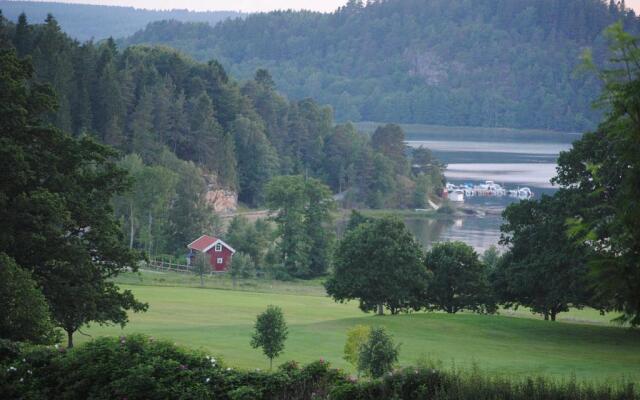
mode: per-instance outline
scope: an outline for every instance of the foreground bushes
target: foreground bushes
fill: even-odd
[[[334,400],[402,399],[411,400],[493,400],[498,399],[521,400],[624,400],[640,399],[632,383],[622,388],[586,386],[572,381],[560,383],[541,378],[512,381],[507,378],[489,377],[471,372],[442,372],[430,369],[421,369],[408,368],[389,374],[381,379],[337,386],[332,390],[330,398]]]
[[[222,399],[237,400],[272,399],[334,399],[338,400],[367,399],[515,399],[640,400],[632,385],[622,388],[590,388],[573,383],[554,383],[542,379],[513,382],[502,378],[489,378],[477,373],[442,372],[428,368],[398,370],[380,379],[359,382],[338,370],[329,368],[326,362],[318,361],[301,368],[294,362],[285,363],[275,372],[239,371],[228,368],[215,358],[203,353],[185,350],[169,343],[142,336],[98,339],[69,351],[52,347],[33,347],[0,341],[0,398],[49,399]]]
[[[258,371],[238,371],[227,367],[214,357],[198,352],[185,350],[167,342],[136,335],[118,338],[101,338],[68,351],[64,348],[19,346],[13,343],[0,343],[0,398],[60,399],[212,399],[248,400],[255,399],[298,399],[325,398],[330,388],[346,380],[345,375],[337,370],[330,369],[326,362],[318,361],[300,369],[296,363],[286,363],[273,373],[265,373]]]

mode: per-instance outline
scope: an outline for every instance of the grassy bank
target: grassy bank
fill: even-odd
[[[311,280],[299,280],[286,282],[268,279],[239,279],[235,284],[228,274],[205,275],[201,284],[200,276],[188,273],[161,272],[142,270],[138,273],[128,273],[117,276],[116,283],[127,285],[173,287],[199,288],[255,292],[262,293],[273,293],[320,296],[326,296],[322,278]]]
[[[406,315],[378,317],[361,313],[355,303],[337,304],[327,297],[312,294],[314,289],[304,289],[302,283],[286,284],[290,293],[261,292],[208,289],[184,286],[171,286],[165,279],[166,286],[159,286],[147,281],[147,285],[122,285],[150,304],[149,313],[131,315],[131,322],[123,331],[116,327],[93,327],[86,332],[93,336],[145,333],[191,347],[204,349],[225,359],[231,365],[242,368],[263,368],[268,364],[260,352],[251,348],[249,343],[255,316],[271,303],[283,308],[290,330],[285,353],[278,361],[293,359],[305,363],[323,357],[339,367],[350,368],[342,359],[345,331],[356,324],[383,325],[402,343],[400,362],[404,365],[414,364],[421,359],[428,358],[442,361],[445,367],[453,365],[467,367],[475,363],[489,373],[518,377],[536,375],[566,378],[574,375],[580,380],[617,380],[623,378],[640,381],[640,332],[598,324],[598,316],[587,310],[573,312],[562,316],[592,322],[585,324],[541,321],[537,319],[464,314],[418,313]],[[79,342],[89,338],[78,335]]]

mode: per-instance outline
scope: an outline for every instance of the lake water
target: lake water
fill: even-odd
[[[539,136],[515,133],[502,136],[494,134],[486,134],[486,129],[483,134],[468,134],[456,135],[456,140],[445,140],[442,135],[432,134],[409,134],[407,144],[412,147],[424,146],[431,149],[436,157],[448,165],[445,175],[448,181],[456,184],[465,183],[481,183],[487,180],[492,180],[510,189],[527,186],[532,189],[537,199],[543,194],[551,194],[556,190],[549,181],[555,175],[557,158],[560,152],[570,149],[572,143],[580,135],[559,133],[555,135],[547,135],[542,142]],[[449,221],[422,219],[409,219],[405,221],[408,227],[416,236],[426,249],[436,242],[458,240],[465,242],[482,252],[499,241],[502,219],[499,214],[509,203],[520,200],[506,197],[467,197],[464,203],[490,210],[485,216],[468,216]]]

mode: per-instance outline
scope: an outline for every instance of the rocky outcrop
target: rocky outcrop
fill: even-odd
[[[206,200],[208,204],[212,206],[212,207],[216,213],[231,213],[237,211],[237,192],[223,189],[217,189],[215,190],[209,190],[206,194]]]
[[[223,214],[228,213],[234,213],[237,209],[237,203],[238,197],[237,192],[230,190],[221,187],[215,174],[205,174],[204,178],[207,185],[207,191],[205,197],[206,202],[212,207],[215,212]]]

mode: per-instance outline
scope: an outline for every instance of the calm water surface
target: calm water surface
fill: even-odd
[[[448,165],[445,175],[450,182],[458,184],[463,183],[480,183],[488,180],[492,180],[510,189],[527,186],[531,188],[538,199],[542,194],[551,194],[556,190],[549,181],[555,175],[557,158],[560,152],[570,149],[572,141],[579,137],[574,134],[558,134],[557,141],[547,141],[543,143],[533,137],[509,137],[499,141],[495,137],[485,140],[481,137],[461,138],[452,141],[419,136],[410,137],[407,144],[412,147],[424,146],[431,149],[436,157]],[[518,200],[507,197],[472,197],[464,199],[466,203],[488,209],[492,211],[484,216],[468,216],[450,221],[444,221],[421,219],[408,219],[404,221],[425,248],[429,248],[434,242],[460,240],[469,244],[481,252],[498,243],[500,236],[500,226],[503,222],[499,212],[510,203]]]

